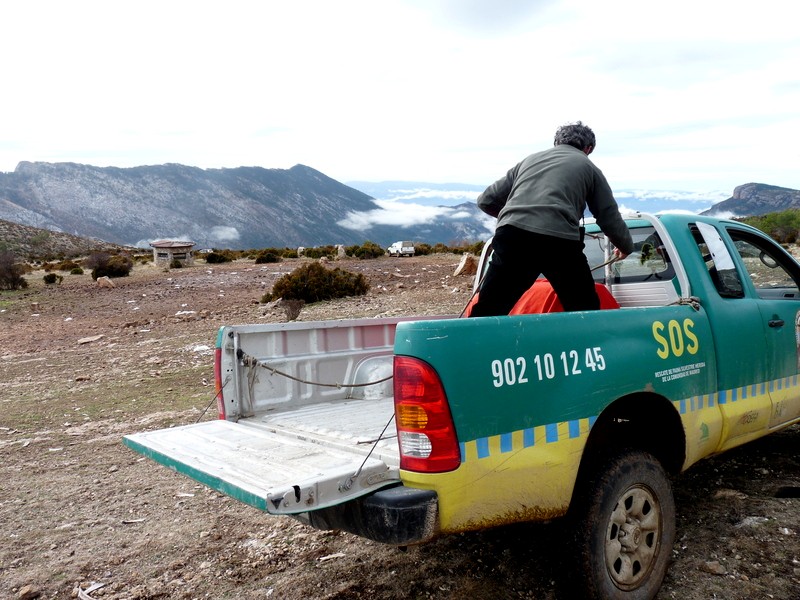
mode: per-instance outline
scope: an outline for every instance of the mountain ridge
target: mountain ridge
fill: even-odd
[[[267,169],[260,167],[205,169],[177,164],[130,167],[97,167],[75,163],[48,163],[20,162],[14,172],[0,174],[0,219],[104,240],[123,245],[146,245],[150,239],[178,237],[191,239],[201,247],[253,248],[275,246],[284,247],[335,244],[359,244],[369,240],[386,245],[399,238],[476,239],[482,236],[483,226],[474,224],[465,217],[474,212],[468,208],[460,209],[438,223],[424,223],[407,228],[382,217],[384,209],[370,196],[335,180],[308,166],[296,165],[289,169]],[[353,215],[371,215],[369,220],[347,220]]]
[[[22,162],[11,173],[0,173],[0,219],[123,245],[148,247],[149,241],[161,238],[192,239],[198,247],[243,248],[287,247],[374,242],[384,246],[400,239],[453,245],[457,242],[485,239],[493,231],[494,221],[477,208],[475,200],[482,187],[470,184],[440,184],[402,181],[341,183],[313,168],[300,164],[287,169],[252,167],[205,169],[173,163],[132,167],[98,167],[76,163]],[[748,216],[800,206],[800,191],[755,182],[737,186],[732,197],[711,204],[710,197],[724,198],[724,194],[706,196],[684,192],[653,192],[622,190],[615,193],[624,209],[645,212],[666,212],[680,210],[701,214],[732,214]]]

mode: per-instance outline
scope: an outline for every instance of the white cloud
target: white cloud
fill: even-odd
[[[210,229],[209,234],[210,238],[220,242],[230,242],[239,240],[240,234],[235,227],[225,226],[215,226]]]
[[[448,207],[441,207],[427,206],[418,204],[400,203],[387,200],[376,200],[375,203],[381,208],[363,212],[349,212],[344,219],[337,222],[340,226],[358,231],[367,230],[376,225],[387,225],[408,227],[432,223],[437,220],[444,219],[462,219],[466,216],[464,212],[454,210]]]
[[[441,190],[419,189],[398,189],[392,191],[391,196],[383,199],[395,201],[405,201],[429,198],[440,198],[444,199],[450,203],[475,201],[480,194],[480,191],[458,190]]]
[[[488,185],[529,153],[551,145],[554,129],[562,123],[583,119],[598,133],[598,149],[592,157],[615,188],[675,189],[707,193],[754,181],[800,189],[800,148],[786,142],[800,131],[800,30],[792,18],[793,2],[764,0],[756,4],[716,0],[655,4],[631,0],[496,0],[464,0],[375,2],[368,0],[275,2],[188,0],[160,1],[41,0],[9,3],[2,13],[6,26],[0,44],[4,91],[0,96],[0,171],[12,170],[19,161],[68,161],[120,167],[171,162],[203,167],[259,166],[284,169],[303,162],[338,180],[459,182]]]

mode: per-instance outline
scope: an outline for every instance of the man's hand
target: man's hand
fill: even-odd
[[[614,250],[614,254],[615,260],[621,260],[625,259],[628,255],[627,253],[623,253],[620,249],[616,248]]]

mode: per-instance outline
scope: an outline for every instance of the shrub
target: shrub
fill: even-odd
[[[43,280],[45,284],[49,285],[53,284],[58,283],[60,284],[63,280],[63,276],[52,273],[48,273],[43,276]]]
[[[480,256],[483,250],[484,244],[485,246],[485,241],[481,240],[472,244],[468,246],[466,251],[476,256]]]
[[[80,266],[77,262],[67,259],[66,259],[56,261],[52,262],[46,262],[42,264],[42,268],[45,272],[56,271],[54,270],[63,271],[69,271],[74,268]]]
[[[232,258],[228,255],[221,252],[213,251],[206,254],[205,257],[206,262],[210,264],[217,264],[231,262]]]
[[[354,256],[360,259],[370,259],[377,258],[384,255],[384,251],[382,247],[375,243],[370,241],[366,241],[360,246],[356,245],[347,247],[345,250],[348,256]]]
[[[77,266],[77,267],[71,269],[70,274],[75,275],[81,275],[85,272],[84,271],[81,267]]]
[[[332,258],[336,256],[336,248],[333,246],[327,245],[329,246],[323,246],[312,248],[306,248],[304,252],[304,256],[308,258],[318,259],[323,257]]]
[[[265,294],[262,298],[262,302],[269,302],[282,298],[286,300],[302,300],[307,303],[312,303],[324,300],[365,294],[369,289],[369,284],[363,274],[357,274],[337,268],[329,269],[318,263],[314,262],[301,266],[290,273],[279,278],[274,285],[271,293]]]
[[[432,251],[431,246],[426,243],[415,244],[415,255],[420,256],[430,255]]]
[[[173,259],[170,264],[170,268],[183,268],[183,263],[178,259]]]
[[[279,262],[283,259],[273,251],[266,250],[261,252],[256,256],[255,260],[255,264],[274,263]]]
[[[20,289],[24,289],[28,287],[28,283],[23,276],[25,269],[23,265],[16,263],[15,256],[10,252],[4,251],[0,253],[0,289],[13,290]]]
[[[119,277],[128,276],[133,266],[133,261],[128,255],[112,255],[100,252],[92,254],[87,258],[85,263],[88,268],[92,268],[92,272],[91,276],[95,280],[99,277],[107,276],[110,277]]]

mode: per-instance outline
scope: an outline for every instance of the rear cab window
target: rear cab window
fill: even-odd
[[[632,223],[629,228],[634,244],[634,251],[623,260],[612,263],[608,271],[600,266],[607,260],[605,255],[607,243],[603,234],[596,228],[587,228],[584,251],[596,282],[613,284],[634,283],[651,281],[669,281],[675,277],[675,270],[670,256],[654,227],[645,220],[640,227]]]

